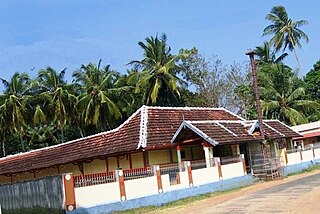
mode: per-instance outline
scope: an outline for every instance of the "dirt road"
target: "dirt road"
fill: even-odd
[[[174,213],[178,214],[195,213],[199,214],[214,213],[220,214],[229,213],[235,214],[240,213],[247,213],[245,214],[253,213],[257,214],[266,213],[289,213],[293,214],[304,213],[320,213],[320,171],[309,174],[294,176],[283,180],[270,182],[262,183],[230,193],[215,197],[199,201],[194,202],[186,206],[173,208],[167,210],[163,210],[159,213]]]

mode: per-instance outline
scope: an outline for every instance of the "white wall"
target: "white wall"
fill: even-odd
[[[195,186],[209,183],[219,181],[219,178],[218,167],[213,167],[209,168],[206,168],[194,170],[192,170],[193,182]]]
[[[309,161],[313,160],[313,154],[312,150],[304,150],[306,151],[302,151],[303,163],[305,161]]]
[[[120,194],[119,183],[117,182],[112,182],[114,183],[103,184],[91,186],[75,188],[75,192],[76,200],[77,207],[88,207],[100,204],[103,204],[111,202],[120,201]]]
[[[224,180],[236,177],[244,176],[243,162],[239,162],[237,163],[230,164],[226,165],[222,165],[221,167],[222,171],[222,176]]]
[[[125,186],[127,199],[132,199],[154,194],[158,194],[158,189],[157,178],[156,176],[152,176],[152,177],[137,179],[125,181]]]
[[[297,163],[301,163],[300,153],[298,152],[293,153],[287,154],[288,160],[288,165],[297,164]]]
[[[120,201],[120,190],[118,181],[111,183],[105,184],[83,187],[75,188],[77,207],[89,207],[97,205]],[[143,178],[125,181],[125,185],[126,195],[128,200],[143,197],[148,195],[152,195],[159,194],[158,191],[157,176],[153,176],[151,177]],[[207,168],[192,170],[193,181],[193,185],[196,186],[219,181],[218,167],[211,167]],[[189,188],[189,181],[188,172],[186,171],[184,172],[179,172],[180,178],[180,184],[170,185],[169,174],[161,175],[163,192],[167,192],[175,190]],[[242,162],[237,162],[239,163],[235,163],[221,166],[222,170],[223,179],[227,179],[242,176],[244,175]]]
[[[167,192],[170,191],[184,188],[188,188],[189,186],[189,182],[188,173],[186,172],[181,172],[179,173],[180,177],[180,184],[170,185],[169,174],[161,175],[163,190],[163,192]]]
[[[316,159],[320,158],[320,148],[316,148],[318,149],[314,149],[315,153],[315,157]]]

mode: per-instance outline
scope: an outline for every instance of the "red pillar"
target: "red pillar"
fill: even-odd
[[[188,162],[185,162],[185,169],[187,170],[189,183],[189,187],[193,187],[194,186],[193,181],[192,170],[190,161],[186,161]]]
[[[121,201],[125,201],[126,199],[126,194],[125,187],[124,178],[123,171],[121,170],[116,170],[116,174],[117,172],[116,176],[119,183],[120,193],[120,199]]]
[[[157,179],[158,193],[161,193],[159,194],[163,193],[163,190],[162,181],[160,168],[157,164],[157,166],[154,166],[154,175],[155,175]]]
[[[64,174],[63,177],[64,188],[65,200],[65,207],[67,211],[71,211],[76,209],[76,202],[74,186],[74,182],[73,175],[71,174]]]

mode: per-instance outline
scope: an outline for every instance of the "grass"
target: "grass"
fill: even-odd
[[[133,209],[121,211],[114,212],[114,214],[137,214],[148,213],[158,211],[175,208],[183,207],[191,203],[196,201],[200,201],[205,199],[221,195],[237,191],[238,190],[242,189],[245,187],[240,187],[234,189],[222,191],[213,192],[190,197],[167,203],[160,206],[149,206]]]

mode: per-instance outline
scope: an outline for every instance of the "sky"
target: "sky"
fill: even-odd
[[[179,49],[197,47],[204,56],[209,57],[215,54],[226,64],[231,64],[235,62],[243,62],[249,59],[244,53],[249,49],[253,49],[269,39],[268,37],[262,37],[263,30],[269,23],[265,18],[274,5],[282,5],[286,7],[289,17],[294,20],[305,19],[309,21],[308,25],[301,28],[309,37],[309,43],[302,42],[303,48],[296,51],[301,63],[300,77],[305,75],[320,58],[319,54],[320,40],[320,21],[319,10],[320,2],[312,0],[265,1],[243,0],[214,1],[210,0],[70,0],[0,0],[0,78],[9,79],[16,72],[28,72],[33,78],[39,69],[50,66],[59,71],[67,67],[66,79],[70,82],[72,72],[78,69],[82,64],[95,63],[102,59],[103,66],[109,64],[114,69],[124,74],[129,67],[125,64],[132,60],[138,60],[142,58],[142,51],[137,43],[148,37],[163,33],[167,33],[168,43],[176,54]],[[298,67],[294,55],[290,54],[285,62],[293,68]],[[4,87],[0,85],[0,91]]]

